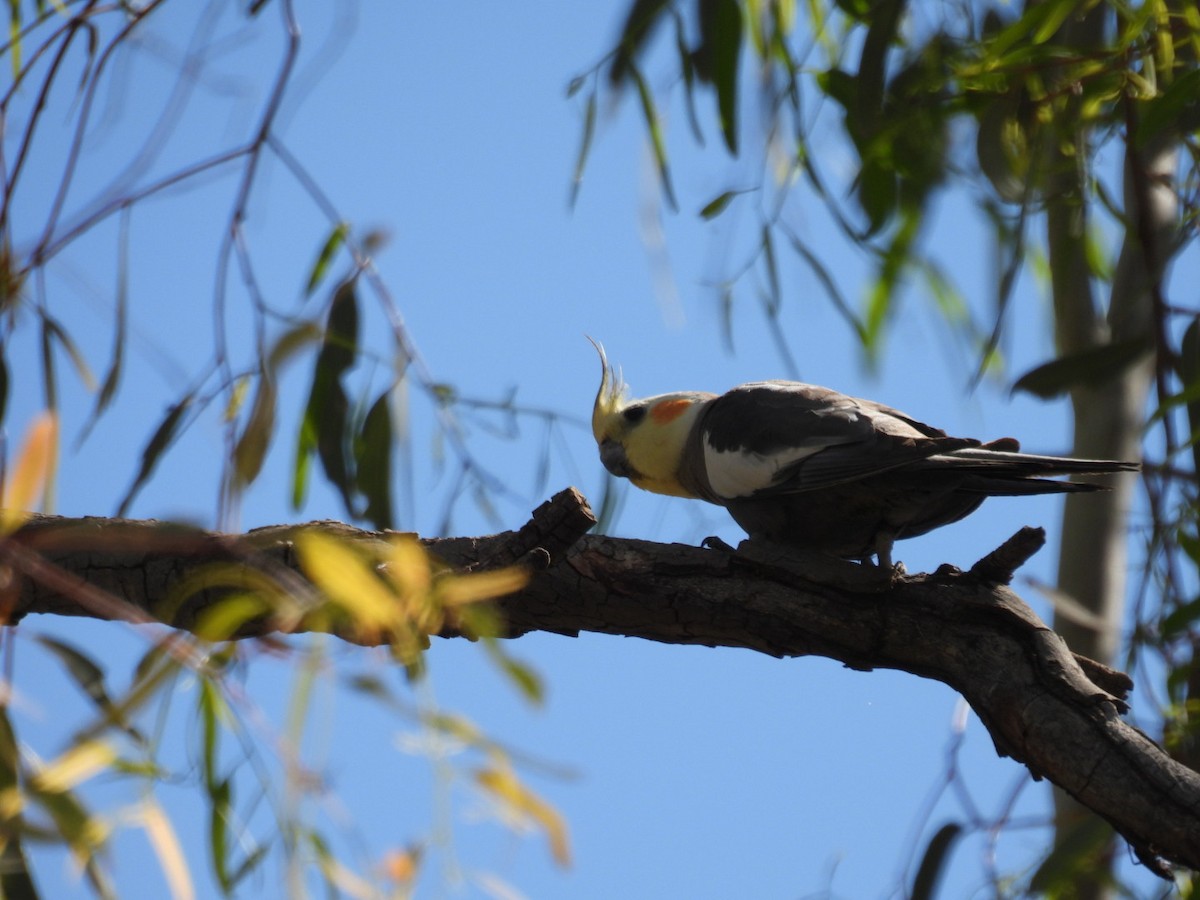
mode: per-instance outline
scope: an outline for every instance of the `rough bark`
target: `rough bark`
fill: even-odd
[[[528,587],[497,602],[510,638],[538,630],[568,635],[591,631],[682,644],[741,647],[779,657],[825,655],[856,669],[891,668],[942,681],[964,695],[989,731],[999,753],[1021,761],[1036,778],[1050,779],[1104,818],[1129,841],[1141,860],[1165,877],[1163,860],[1200,870],[1200,776],[1168,757],[1153,741],[1121,719],[1130,682],[1123,674],[1075,655],[1003,582],[1041,543],[1040,531],[1028,528],[966,574],[947,567],[934,574],[888,577],[871,568],[748,543],[736,551],[586,536],[594,521],[585,500],[571,488],[540,507],[522,530],[489,536],[424,541],[429,550],[457,570],[477,570],[516,563],[531,569]],[[218,594],[205,591],[175,604],[169,616],[161,606],[179,580],[208,562],[237,562],[301,586],[291,541],[298,528],[320,528],[354,540],[379,541],[384,536],[329,522],[257,530],[242,536],[218,535],[148,522],[37,517],[0,545],[0,568],[9,572],[3,596],[12,621],[36,612],[143,621],[161,618],[186,629]],[[244,630],[246,637],[270,633],[279,623],[263,619]]]

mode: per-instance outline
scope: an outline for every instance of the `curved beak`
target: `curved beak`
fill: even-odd
[[[609,472],[620,477],[631,478],[638,474],[628,461],[624,448],[619,442],[611,439],[605,439],[599,443],[599,453],[602,463]]]

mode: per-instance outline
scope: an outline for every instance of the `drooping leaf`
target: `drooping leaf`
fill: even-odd
[[[708,220],[715,218],[724,211],[732,200],[739,192],[726,190],[720,194],[708,203],[701,209],[699,214],[703,219]]]
[[[933,900],[937,895],[938,885],[945,871],[953,845],[963,830],[957,823],[948,823],[940,828],[929,841],[914,879],[912,889],[909,896],[912,900]]]
[[[21,803],[8,800],[18,798],[20,758],[16,737],[9,718],[7,705],[0,704],[0,796],[6,800],[0,806],[4,813],[0,818],[0,827],[6,837],[3,848],[0,852],[0,895],[9,900],[35,900],[39,897],[24,850],[21,832]]]
[[[570,853],[568,836],[565,822],[557,810],[539,797],[518,780],[514,772],[508,766],[496,766],[478,770],[475,774],[476,783],[513,812],[537,824],[546,832],[554,859],[562,867],[570,865]]]
[[[1153,99],[1141,105],[1136,140],[1138,147],[1144,147],[1146,142],[1168,131],[1173,134],[1186,134],[1195,130],[1200,124],[1200,69],[1192,68],[1176,78],[1163,92]]]
[[[124,352],[127,328],[128,302],[129,215],[127,209],[121,216],[120,225],[114,330],[112,357],[89,418],[81,430],[76,446],[82,445],[86,437],[114,398],[123,372]]]
[[[260,371],[255,399],[243,430],[234,448],[234,470],[237,488],[241,489],[251,484],[260,472],[274,431],[277,395],[273,374],[265,369]]]
[[[877,133],[885,92],[885,79],[890,48],[895,39],[905,4],[904,0],[880,0],[872,5],[870,16],[870,25],[863,43],[856,82],[857,92],[855,105],[849,109],[851,132],[859,141],[868,140]]]
[[[3,341],[0,341],[0,427],[2,427],[7,409],[7,403],[9,391],[9,371],[4,351],[5,345]]]
[[[118,509],[117,516],[124,517],[137,494],[152,474],[162,454],[175,439],[184,415],[189,410],[194,399],[194,393],[190,392],[170,407],[165,417],[151,437],[143,451],[139,470]]]
[[[344,244],[349,232],[349,224],[345,222],[339,222],[332,230],[324,242],[315,259],[308,278],[305,290],[305,295],[310,296],[323,280],[335,256]]]
[[[358,343],[359,315],[355,279],[351,278],[340,285],[334,294],[327,321],[323,344],[315,362],[309,398],[297,438],[297,453],[292,502],[303,501],[303,476],[307,471],[307,457],[315,450],[327,478],[341,493],[347,511],[354,515],[353,482],[348,456],[350,442],[349,415],[350,405],[342,380],[343,374],[354,364]]]
[[[668,159],[660,119],[650,90],[641,72],[633,67],[629,73],[636,83],[643,113],[649,133],[657,167],[664,192],[672,209],[678,211],[678,205],[675,197],[668,164]]]
[[[541,705],[545,697],[545,691],[542,679],[531,667],[508,654],[500,641],[493,639],[485,639],[483,645],[489,656],[525,698],[536,705]]]
[[[11,534],[22,525],[38,502],[39,497],[45,497],[47,486],[53,478],[58,452],[58,420],[55,414],[48,412],[38,417],[30,426],[22,444],[21,450],[6,482],[0,486],[0,536]]]
[[[873,157],[865,160],[859,175],[857,187],[857,196],[859,203],[869,222],[867,231],[865,236],[869,237],[879,232],[887,225],[896,209],[898,198],[898,181],[895,171],[887,160]]]
[[[594,136],[597,105],[597,95],[594,90],[589,96],[585,108],[584,122],[580,145],[574,170],[569,200],[570,207],[574,207],[581,187]]]
[[[388,530],[394,527],[392,487],[393,454],[396,438],[391,419],[391,389],[384,391],[372,405],[364,420],[361,431],[355,443],[356,455],[356,487],[367,502],[363,516],[378,530]]]
[[[1020,377],[1013,386],[1012,392],[1023,391],[1047,399],[1063,395],[1075,388],[1102,384],[1146,357],[1153,347],[1147,338],[1134,338],[1114,342],[1072,353],[1036,367]]]
[[[1200,391],[1200,316],[1195,316],[1188,325],[1181,340],[1178,360],[1179,376],[1184,388],[1184,393]],[[1193,435],[1200,435],[1200,395],[1187,400],[1187,413],[1190,430]],[[1200,473],[1200,441],[1193,441],[1191,447],[1195,471]]]
[[[739,62],[742,43],[743,22],[741,4],[735,0],[699,0],[699,19],[701,43],[699,52],[707,58],[709,75],[717,95],[719,118],[726,145],[732,155],[736,156],[738,152],[737,111]]]
[[[609,69],[609,83],[615,88],[621,87],[627,78],[632,77],[637,67],[637,60],[669,6],[669,0],[631,0],[618,44],[614,51]]]

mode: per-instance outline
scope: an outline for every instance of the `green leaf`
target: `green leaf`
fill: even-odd
[[[703,219],[708,220],[714,219],[726,209],[734,197],[741,193],[737,191],[724,191],[701,209],[699,214]]]
[[[857,193],[859,204],[869,221],[866,237],[876,234],[886,226],[896,209],[898,197],[898,184],[896,175],[893,169],[883,161],[876,159],[867,159],[864,164],[859,176]]]
[[[664,192],[673,210],[678,211],[678,205],[676,201],[670,176],[666,149],[660,121],[651,93],[644,78],[638,69],[631,67],[630,74],[637,86],[642,109],[650,136],[657,167],[660,175]]]
[[[889,50],[896,39],[899,24],[905,5],[904,0],[881,0],[872,7],[870,25],[863,43],[857,79],[857,95],[855,105],[847,110],[853,114],[850,123],[852,133],[864,137],[873,136],[878,129],[885,91],[885,79]]]
[[[4,421],[7,405],[9,390],[9,372],[4,351],[5,347],[4,342],[0,342],[0,426],[2,426]]]
[[[0,895],[8,900],[35,900],[39,897],[23,847],[22,836],[22,824],[19,809],[15,809],[13,817],[0,819],[0,828],[6,837],[3,848],[0,852]],[[7,795],[19,789],[19,752],[15,735],[7,713],[8,705],[0,705],[0,794]]]
[[[306,480],[307,458],[315,449],[327,478],[340,492],[347,511],[353,514],[353,486],[347,451],[350,444],[349,425],[349,401],[342,382],[343,375],[354,363],[357,351],[359,320],[356,279],[351,278],[341,284],[334,293],[327,321],[323,344],[315,362],[309,398],[297,438],[297,457],[293,486],[293,503],[303,499],[303,485]]]
[[[614,88],[621,86],[627,77],[633,77],[636,81],[640,76],[636,75],[637,60],[669,5],[668,0],[632,0],[623,27],[618,47],[614,50],[609,72],[609,81]]]
[[[345,242],[349,232],[349,224],[345,222],[339,222],[333,229],[326,239],[317,256],[310,272],[305,291],[305,297],[310,296],[324,278],[332,261]]]
[[[1196,129],[1200,122],[1200,69],[1193,68],[1175,79],[1158,97],[1139,105],[1140,113],[1136,137],[1137,147],[1142,148],[1147,141],[1165,132],[1176,134],[1185,134]]]
[[[273,434],[275,424],[277,393],[273,375],[265,368],[260,373],[254,402],[243,432],[235,446],[233,455],[236,484],[239,489],[251,484],[260,472]]]
[[[483,645],[492,660],[526,699],[539,706],[544,702],[545,690],[541,677],[531,667],[509,655],[497,639],[490,637],[483,640]]]
[[[1200,389],[1200,316],[1196,316],[1188,325],[1181,340],[1179,358],[1179,376],[1185,392]],[[1187,401],[1187,413],[1191,434],[1200,434],[1200,398]],[[1200,472],[1200,441],[1194,441],[1192,445],[1193,464],[1196,472]]]
[[[933,900],[937,895],[937,888],[950,856],[950,850],[962,831],[962,827],[955,823],[948,823],[940,828],[931,839],[926,849],[914,879],[912,890],[908,896],[913,900]]]
[[[1145,338],[1134,338],[1102,345],[1064,356],[1039,366],[1021,376],[1013,386],[1012,392],[1023,391],[1047,400],[1068,393],[1071,389],[1102,384],[1144,358],[1152,349],[1151,342]]]
[[[194,399],[194,394],[190,392],[171,407],[143,450],[140,468],[130,488],[120,504],[117,514],[118,518],[124,516],[137,494],[152,474],[162,454],[176,438],[179,427],[185,413],[189,410]]]
[[[1099,854],[1109,841],[1112,833],[1110,826],[1097,817],[1089,816],[1079,822],[1064,835],[1059,835],[1061,840],[1047,856],[1032,876],[1029,885],[1030,895],[1068,896],[1071,885],[1078,876],[1085,873],[1100,874],[1097,864]]]
[[[363,423],[361,432],[356,443],[356,486],[367,501],[363,516],[378,530],[388,530],[394,528],[392,489],[392,469],[395,434],[392,426],[390,405],[391,389],[383,392],[372,405]]]
[[[699,20],[701,40],[700,50],[708,59],[710,76],[717,95],[720,123],[727,147],[732,155],[736,156],[738,151],[737,112],[739,63],[742,44],[743,21],[741,7],[737,0],[699,0]]]

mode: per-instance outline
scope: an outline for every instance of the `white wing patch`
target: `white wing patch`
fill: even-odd
[[[746,497],[775,484],[775,477],[781,469],[817,453],[826,448],[827,444],[786,448],[775,453],[763,454],[741,449],[717,452],[706,439],[704,443],[704,461],[709,482],[713,491],[722,498]]]

